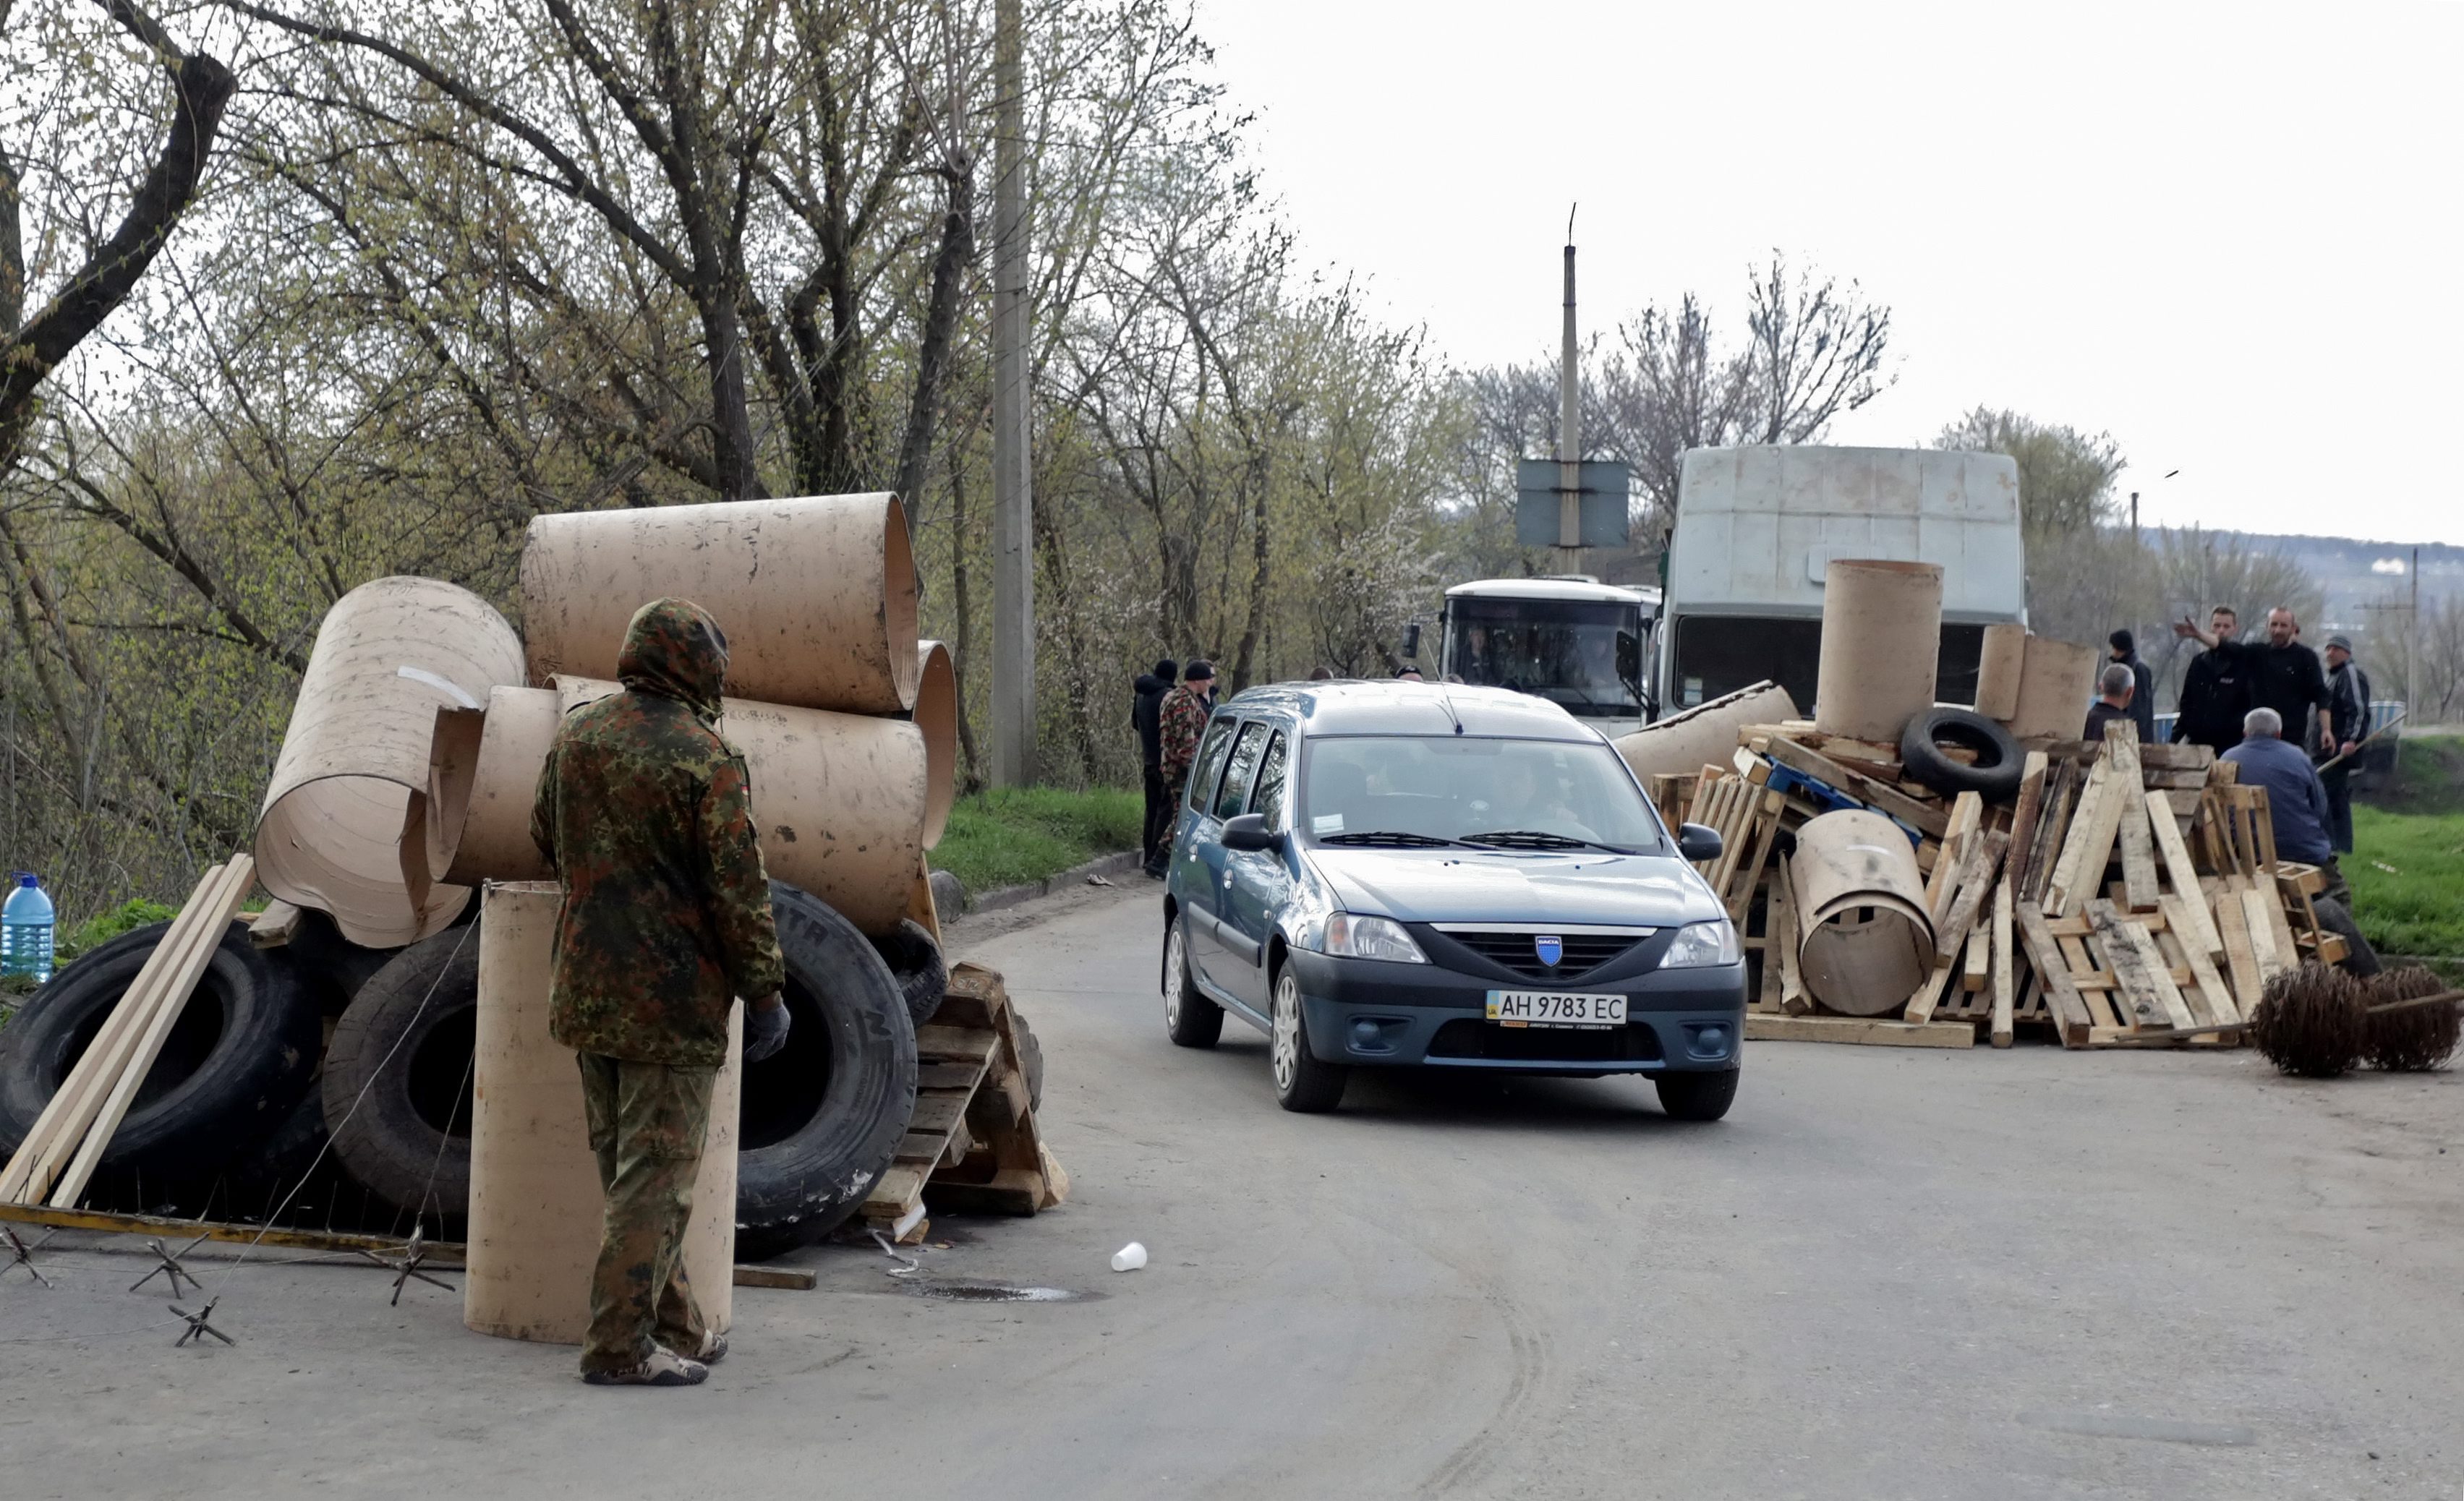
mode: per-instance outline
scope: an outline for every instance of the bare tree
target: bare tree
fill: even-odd
[[[1946,426],[1935,440],[1935,447],[2005,454],[2017,462],[2022,520],[2032,543],[2094,527],[2110,516],[2113,507],[2113,481],[2127,462],[2110,433],[2088,433],[2071,426],[2042,423],[2017,412],[1979,405]]]

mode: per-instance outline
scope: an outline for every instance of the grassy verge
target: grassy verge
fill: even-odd
[[[1138,848],[1144,802],[1137,791],[1110,789],[1071,792],[1049,789],[994,790],[958,799],[939,846],[929,857],[934,868],[951,871],[972,893],[1044,880],[1099,856]]]
[[[2353,889],[2356,921],[2372,945],[2384,952],[2435,956],[2464,956],[2464,814],[2406,815],[2360,805],[2354,809],[2356,852],[2339,862]]]

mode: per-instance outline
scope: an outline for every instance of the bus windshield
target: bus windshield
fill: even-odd
[[[1501,686],[1549,698],[1577,716],[1630,717],[1639,713],[1643,626],[1639,610],[1629,604],[1606,601],[1456,597],[1447,601],[1444,670],[1472,685]]]

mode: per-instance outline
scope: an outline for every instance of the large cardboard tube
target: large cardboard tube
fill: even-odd
[[[485,1335],[552,1343],[579,1344],[587,1331],[589,1288],[602,1238],[605,1203],[587,1136],[582,1087],[574,1053],[549,1034],[549,990],[560,892],[554,884],[529,883],[487,887],[480,928],[465,1291],[465,1325]],[[706,1321],[718,1332],[731,1326],[742,1009],[731,1015],[729,1055],[717,1073],[684,1250],[687,1275]]]
[[[328,610],[314,644],[254,834],[258,880],[276,898],[327,912],[344,936],[368,946],[396,946],[442,930],[460,913],[472,894],[462,885],[431,885],[415,901],[399,848],[411,796],[426,788],[437,707],[477,706],[495,685],[520,681],[521,643],[501,615],[477,595],[447,582],[387,576],[353,589]]]
[[[2076,739],[2080,735],[2102,656],[2097,647],[2056,641],[2033,635],[2027,639],[2019,696],[2008,727],[2015,738]]]
[[[944,831],[955,798],[959,744],[957,689],[952,654],[942,642],[919,642],[919,685],[911,719],[924,733],[927,759],[928,801],[922,845],[927,851],[936,846]]]
[[[560,718],[560,699],[555,689],[504,686],[491,691],[483,716],[451,709],[438,713],[427,798],[426,866],[441,880],[469,885],[483,881],[535,881],[550,879],[554,872],[530,837],[530,820],[538,780],[553,744]]]
[[[1824,1007],[1846,1015],[1875,1017],[1903,1008],[1932,968],[1934,941],[1921,872],[1907,833],[1883,816],[1861,809],[1819,815],[1797,829],[1795,854],[1790,864],[1793,902],[1798,915],[1800,969],[1809,993]]]
[[[1796,706],[1786,690],[1767,681],[1723,696],[1618,738],[1613,744],[1639,780],[1660,773],[1693,774],[1705,765],[1728,765],[1738,747],[1738,730],[1746,726],[1775,724],[1797,717]]]
[[[894,713],[913,707],[917,688],[916,582],[906,518],[894,495],[873,493],[551,514],[531,521],[518,567],[531,683],[542,686],[557,674],[613,679],[627,625],[639,606],[664,596],[693,598],[716,620],[729,640],[728,685],[747,700],[862,713]]]
[[[889,933],[907,913],[911,885],[922,860],[929,802],[927,746],[922,729],[911,722],[729,699],[723,700],[719,731],[744,754],[751,774],[754,816],[768,874],[825,901],[869,935]],[[560,675],[555,685],[564,712],[623,689],[613,682]],[[527,772],[534,786],[545,750]]]
[[[2028,634],[2026,627],[2014,622],[1998,622],[1987,625],[1983,632],[1974,709],[1980,715],[2008,723],[2017,713]]]
[[[1815,720],[1817,730],[1857,739],[1896,743],[1910,718],[1935,704],[1940,646],[1943,570],[1936,564],[1886,560],[1832,559],[1827,566],[1820,635]]]

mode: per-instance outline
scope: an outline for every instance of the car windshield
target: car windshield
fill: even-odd
[[[1430,736],[1324,736],[1308,742],[1298,824],[1314,842],[1424,847],[1454,843],[1527,850],[1598,847],[1629,852],[1657,847],[1662,838],[1657,817],[1612,750],[1606,744],[1438,735]]]
[[[1463,597],[1448,600],[1445,669],[1472,685],[1502,686],[1547,697],[1577,715],[1631,716],[1639,712],[1640,614],[1634,606],[1610,602]]]

